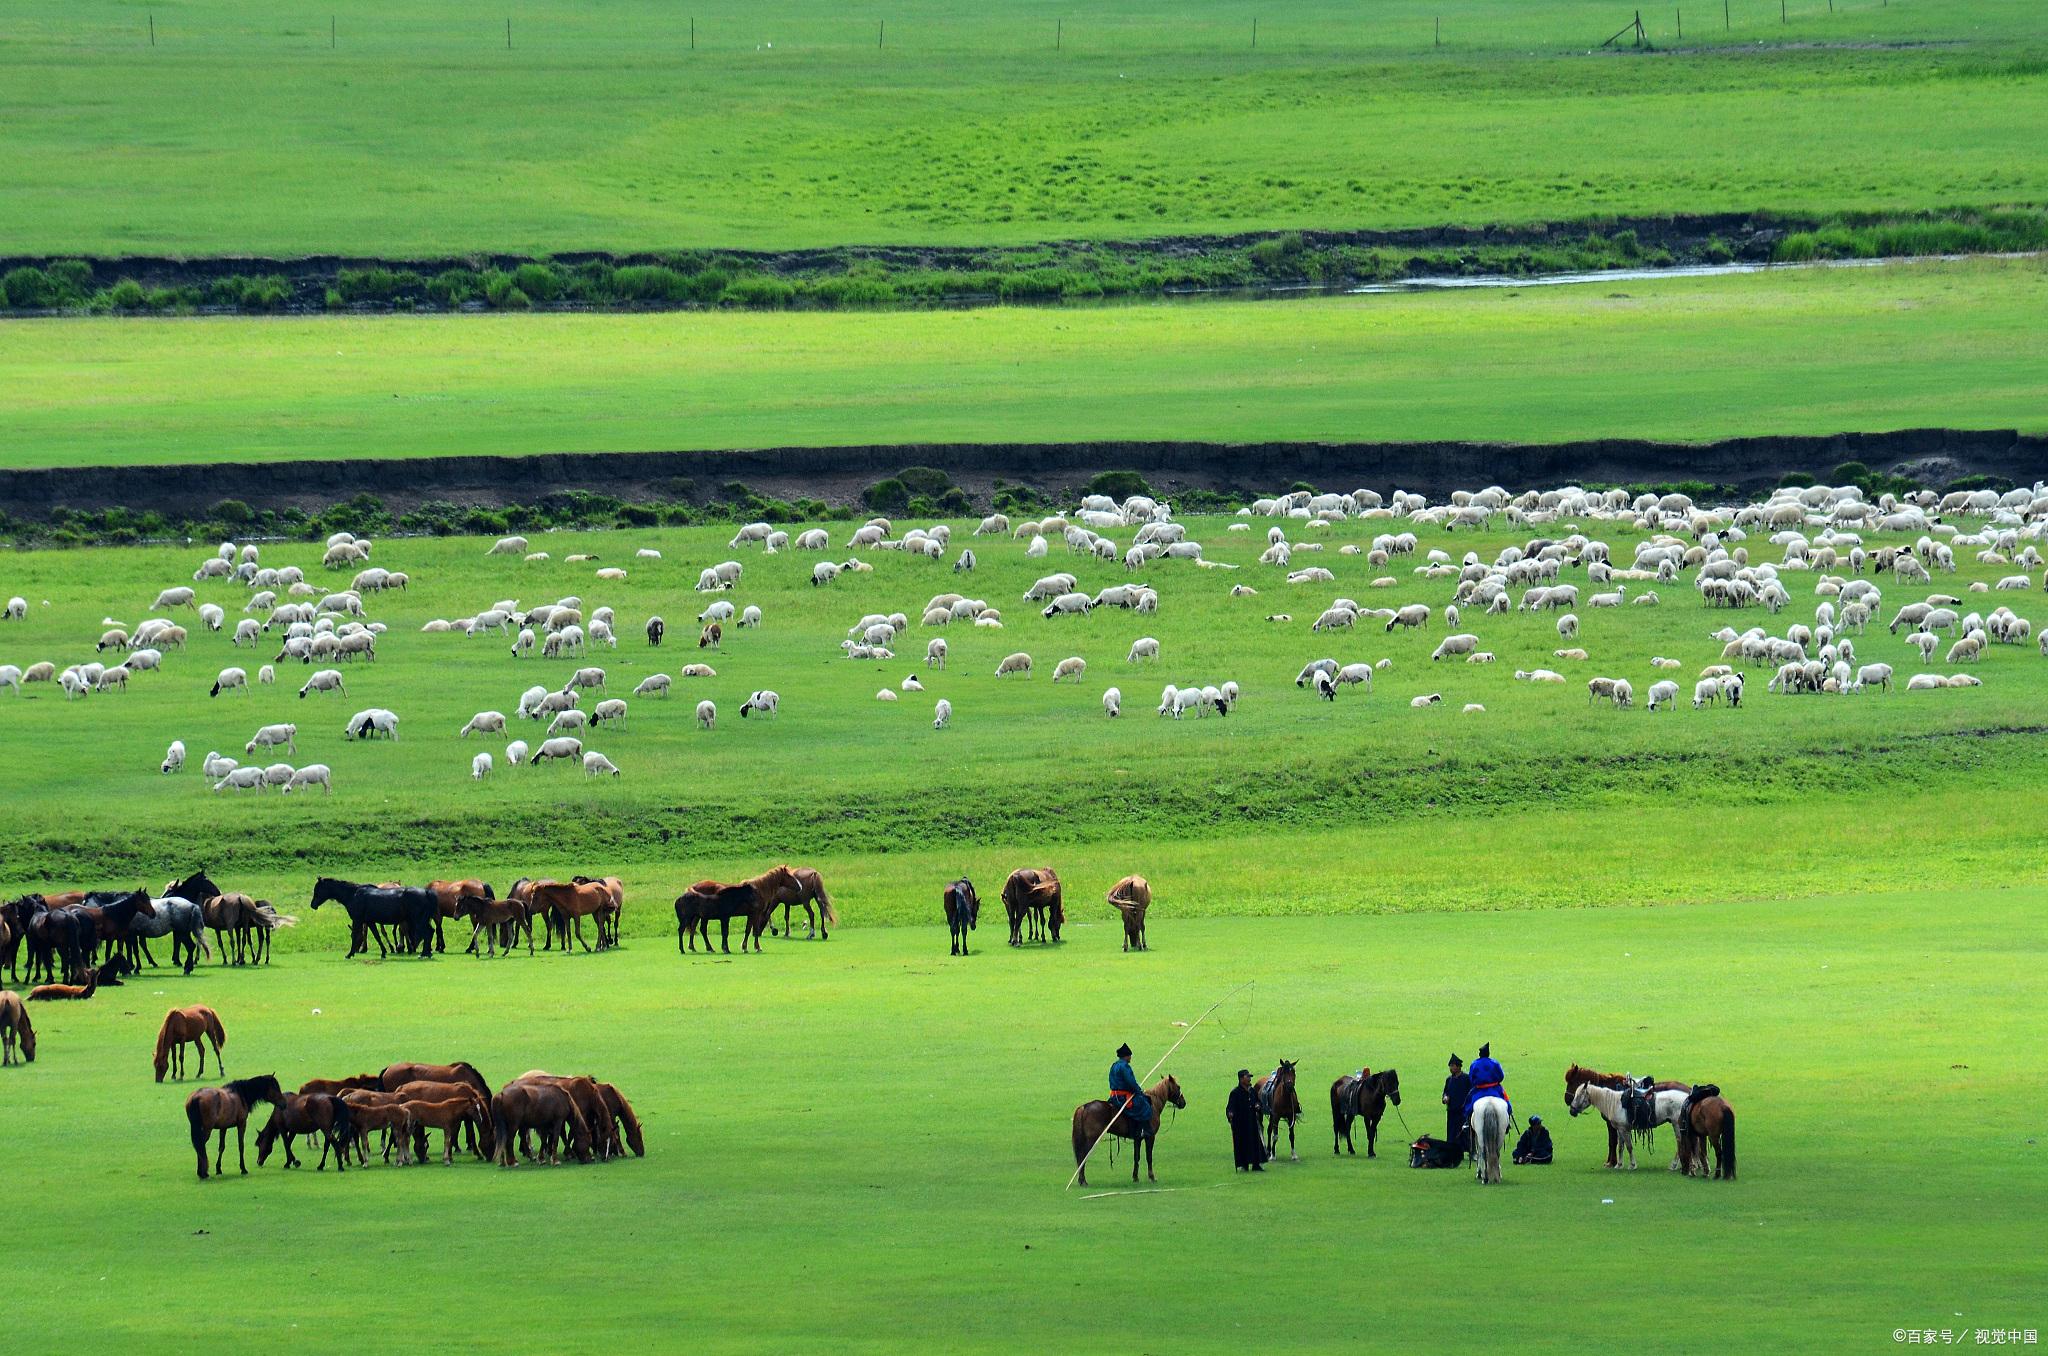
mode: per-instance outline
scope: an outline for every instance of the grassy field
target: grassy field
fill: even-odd
[[[336,12],[283,15],[245,0],[177,0],[145,10],[114,0],[52,8],[7,0],[0,21],[0,253],[375,254],[1035,241],[1304,227],[1406,226],[1705,211],[1914,209],[2048,200],[2036,130],[2048,119],[2048,23],[2033,0],[1793,0],[1742,0],[1686,6],[1643,11],[1661,53],[1645,59],[1588,52],[1633,13],[1609,0],[1384,0],[1365,9],[1318,0],[1277,11],[1236,0],[1138,0],[1105,17],[1035,0],[992,9],[955,0],[912,0],[857,14],[822,3],[532,5],[489,15],[455,4],[361,0]]]
[[[2043,429],[2048,366],[2035,339],[2048,288],[2042,261],[1976,261],[1519,290],[1247,303],[849,315],[696,314],[39,321],[0,325],[0,466],[33,466],[937,441],[1132,439],[1491,439],[1534,442],[1593,437],[1707,438],[1941,425]]]
[[[417,1350],[569,1349],[902,1351],[942,1334],[951,1350],[1079,1348],[1127,1327],[1138,1350],[1419,1349],[1471,1330],[1476,1304],[1519,1350],[1582,1352],[1653,1310],[1670,1351],[1800,1351],[1888,1345],[1894,1327],[2036,1327],[2045,1271],[2038,1251],[2019,1247],[2039,1200],[2040,1154],[2011,1063],[2041,1019],[2039,931],[2011,925],[2040,892],[1942,888],[1914,893],[1667,909],[1208,922],[1158,915],[1150,955],[1120,956],[1109,926],[1080,927],[1058,952],[989,950],[950,961],[940,928],[857,930],[727,963],[675,957],[658,941],[591,958],[366,965],[288,954],[267,971],[148,977],[83,1005],[38,1006],[39,1062],[0,1073],[16,1198],[39,1204],[36,1272],[75,1284],[23,1286],[8,1307],[14,1339],[39,1348],[77,1340],[79,1293],[103,1295],[91,1339],[113,1349],[164,1349],[206,1323],[217,1349],[357,1350],[363,1318],[420,1287],[449,1300],[407,1340]],[[150,1083],[149,1044],[163,1008],[198,1000],[223,1013],[231,1073],[275,1072],[289,1084],[410,1059],[469,1058],[495,1081],[532,1067],[595,1072],[624,1088],[647,1125],[645,1160],[508,1172],[474,1163],[317,1174],[269,1166],[198,1185],[176,1085]],[[1388,1115],[1380,1158],[1329,1158],[1327,1081],[1362,1064],[1401,1071],[1407,1127],[1441,1132],[1441,1065],[1484,1039],[1504,1061],[1518,1114],[1552,1123],[1559,1161],[1481,1193],[1465,1173],[1409,1171],[1401,1119]],[[1738,1113],[1739,1180],[1687,1182],[1667,1173],[1668,1132],[1635,1174],[1605,1171],[1601,1125],[1564,1115],[1560,1072],[1574,1059],[1720,1083]],[[1128,1038],[1146,1068],[1207,1005],[1251,980],[1171,1061],[1189,1102],[1160,1135],[1157,1194],[1130,1195],[1124,1154],[1069,1193],[1068,1110],[1099,1091],[1112,1047]],[[1236,1067],[1266,1068],[1297,1058],[1306,1100],[1301,1159],[1249,1180],[1232,1174],[1220,1102]],[[29,1126],[69,1128],[22,1145]]]
[[[486,556],[477,539],[388,540],[375,560],[413,576],[408,592],[372,598],[371,616],[390,623],[375,664],[350,667],[347,695],[296,697],[305,672],[286,662],[275,686],[208,699],[216,670],[272,658],[203,631],[125,693],[69,702],[48,685],[0,698],[7,738],[38,749],[37,796],[19,800],[0,829],[1,892],[167,875],[203,861],[240,887],[297,907],[320,872],[350,876],[622,874],[633,894],[629,931],[673,935],[667,904],[689,880],[751,874],[765,857],[812,861],[840,881],[848,917],[865,922],[927,919],[941,883],[964,869],[985,882],[1051,854],[1087,902],[1132,868],[1161,880],[1180,913],[1356,912],[1765,897],[1900,884],[1889,843],[1916,821],[1950,825],[1915,858],[1942,879],[2041,880],[2025,788],[2048,770],[2040,723],[2048,664],[2033,646],[1993,646],[1977,690],[1824,698],[1753,694],[1742,710],[1644,712],[1653,654],[1680,659],[1682,680],[1721,655],[1710,629],[1771,620],[1706,609],[1688,585],[1662,587],[1663,605],[1581,613],[1585,664],[1561,663],[1551,614],[1465,619],[1498,664],[1431,664],[1442,631],[1311,635],[1308,625],[1333,596],[1441,606],[1450,590],[1396,566],[1397,587],[1370,589],[1375,571],[1337,546],[1371,539],[1371,523],[1339,525],[1320,555],[1337,582],[1294,586],[1255,561],[1262,539],[1196,518],[1191,534],[1237,573],[1155,561],[1161,610],[1048,621],[1017,600],[1032,580],[1079,558],[1025,559],[1021,543],[983,538],[975,575],[882,551],[875,572],[813,589],[809,553],[749,554],[735,603],[764,609],[762,628],[729,631],[721,654],[694,649],[697,570],[734,554],[712,528],[546,536],[550,563]],[[511,595],[532,603],[573,594],[617,609],[620,649],[591,655],[623,697],[647,674],[708,657],[717,677],[679,680],[670,699],[632,698],[628,728],[586,738],[624,770],[621,780],[589,781],[574,767],[507,767],[501,740],[455,737],[477,710],[512,711],[525,687],[566,682],[572,661],[513,660],[502,640],[418,632],[428,618],[467,616]],[[160,587],[189,578],[197,548],[10,553],[0,591],[30,600],[29,619],[0,628],[0,663],[90,660],[104,617],[133,623]],[[211,794],[195,766],[209,748],[236,755],[259,724],[299,723],[298,762],[333,766],[333,798]],[[912,627],[891,663],[845,660],[838,643],[864,613],[921,613],[926,598],[959,585],[1005,610],[1004,629]],[[1325,704],[1292,683],[1305,661],[1390,659],[1372,694]],[[1173,722],[1151,714],[1160,685],[1240,682],[1245,700],[1229,718]],[[349,743],[341,735],[349,713],[376,704],[399,712],[399,742]],[[1670,862],[1645,872],[1640,838],[1602,828],[1618,813],[1669,830]],[[1590,707],[1582,681],[1596,672],[1634,680],[1637,709]],[[1873,627],[1857,657],[1918,671],[1904,640]],[[580,549],[628,567],[628,581],[605,585],[561,558]],[[1428,532],[1426,544],[1491,556],[1511,538]],[[784,698],[775,721],[739,719],[745,694],[767,686]],[[994,679],[998,659],[1022,649],[1038,663],[1031,680]],[[194,768],[163,778],[156,765],[172,737],[185,740]],[[1512,671],[1543,666],[1571,673],[1568,687],[1516,683]],[[317,547],[275,543],[264,560],[317,566]],[[1052,666],[1072,654],[1090,663],[1083,683],[1051,684]],[[340,925],[324,916],[291,944],[333,947]],[[2036,594],[1990,594],[1970,603],[2035,613]],[[1072,563],[1091,589],[1128,577],[1120,567]],[[943,633],[952,649],[945,672],[925,670],[925,640]],[[640,634],[650,613],[670,622],[670,644],[651,651]],[[473,784],[468,764],[480,746],[500,756],[493,778]],[[1942,591],[2009,572],[1970,560]],[[1812,615],[1811,588],[1801,581],[1779,628]],[[1131,640],[1159,638],[1161,663],[1127,664]],[[215,582],[201,589],[238,617],[244,591]],[[1126,695],[1122,720],[1104,719],[1099,694],[1113,683]],[[692,709],[705,696],[722,712],[715,731],[698,730]],[[916,671],[928,691],[874,700]],[[933,700],[955,705],[952,729],[931,729]],[[1272,854],[1240,852],[1244,834],[1272,835]],[[1887,613],[1928,591],[1887,588]],[[1434,690],[1448,705],[1414,711],[1408,697]],[[1445,831],[1485,820],[1487,833],[1448,841]],[[1635,535],[1601,528],[1620,559]]]

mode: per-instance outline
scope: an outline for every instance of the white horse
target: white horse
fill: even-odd
[[[1656,1124],[1671,1124],[1676,1135],[1680,1129],[1681,1112],[1688,1094],[1682,1090],[1662,1090],[1651,1093],[1652,1121],[1648,1129],[1631,1132],[1628,1113],[1623,1109],[1621,1091],[1586,1082],[1579,1085],[1568,1104],[1569,1111],[1575,1118],[1591,1105],[1616,1132],[1616,1144],[1626,1148],[1629,1170],[1635,1169],[1635,1138],[1640,1136],[1648,1150]],[[1674,1171],[1682,1170],[1680,1160],[1675,1156],[1669,1168]]]
[[[1473,1105],[1470,1120],[1474,1158],[1478,1164],[1477,1179],[1481,1184],[1498,1184],[1502,1180],[1500,1167],[1509,1118],[1509,1104],[1500,1098],[1488,1096],[1480,1099]]]

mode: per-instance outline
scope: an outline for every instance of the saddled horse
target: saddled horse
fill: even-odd
[[[1712,1147],[1714,1161],[1713,1178],[1733,1181],[1736,1177],[1735,1114],[1716,1086],[1709,1084],[1697,1087],[1697,1097],[1689,1096],[1683,1117],[1680,1149],[1686,1175],[1708,1176],[1707,1164],[1708,1146]]]
[[[1003,888],[1002,895],[1010,926],[1010,946],[1022,946],[1026,940],[1025,922],[1029,922],[1028,940],[1059,942],[1064,916],[1061,884],[1055,872],[1048,868],[1019,868],[1011,873]]]
[[[1686,1092],[1673,1089],[1651,1090],[1645,1094],[1646,1119],[1640,1125],[1633,1120],[1624,1092],[1587,1079],[1579,1084],[1567,1103],[1568,1110],[1574,1118],[1590,1107],[1598,1112],[1609,1126],[1612,1138],[1618,1139],[1627,1154],[1629,1171],[1635,1169],[1636,1140],[1640,1139],[1646,1151],[1651,1147],[1655,1126],[1669,1123],[1681,1137],[1681,1114],[1686,1102]],[[1681,1170],[1681,1145],[1670,1166],[1673,1171]]]
[[[980,903],[972,881],[963,877],[947,885],[943,894],[943,906],[951,937],[951,955],[964,956],[968,954],[968,933],[977,926]]]
[[[400,955],[417,951],[422,959],[433,957],[434,924],[440,907],[430,891],[414,887],[359,884],[322,876],[316,882],[309,907],[316,911],[324,903],[339,903],[349,915],[351,924],[351,945],[345,959],[367,951],[367,936],[375,935],[381,958],[389,954],[381,935],[373,934],[377,925],[393,924],[399,926]]]
[[[783,911],[781,936],[794,936],[790,926],[790,910],[798,905],[805,909],[807,918],[807,935],[829,940],[829,925],[836,925],[839,920],[834,906],[817,871],[806,867],[792,867],[785,864],[777,866],[745,882],[755,887],[765,908],[771,911],[779,904]]]
[[[1143,1157],[1148,1178],[1156,1181],[1153,1166],[1154,1144],[1161,1128],[1163,1107],[1185,1109],[1187,1104],[1176,1078],[1169,1076],[1146,1090],[1153,1113],[1141,1126],[1134,1126],[1122,1113],[1122,1104],[1103,1099],[1085,1102],[1076,1107],[1072,1119],[1072,1143],[1080,1185],[1086,1185],[1085,1163],[1092,1149],[1101,1138],[1111,1137],[1134,1140],[1132,1182],[1138,1181],[1139,1157]]]
[[[1502,1180],[1500,1167],[1510,1114],[1508,1103],[1499,1097],[1486,1096],[1473,1103],[1469,1119],[1473,1155],[1477,1164],[1477,1180],[1482,1184],[1497,1184]]]
[[[595,918],[598,934],[598,951],[612,944],[606,920],[618,911],[611,888],[605,883],[585,878],[581,883],[543,879],[532,883],[533,913],[545,914],[549,934],[559,936],[564,954],[569,954],[572,926],[575,940],[587,952],[592,949],[580,930],[582,919],[587,916]]]
[[[1343,1150],[1355,1154],[1352,1132],[1353,1121],[1363,1121],[1368,1138],[1368,1158],[1376,1157],[1375,1147],[1378,1126],[1389,1103],[1397,1107],[1402,1103],[1397,1070],[1387,1069],[1375,1073],[1362,1068],[1357,1073],[1343,1075],[1332,1084],[1330,1095],[1333,1121],[1333,1154]]]
[[[185,1108],[189,1123],[191,1142],[196,1154],[198,1176],[203,1182],[209,1175],[205,1151],[207,1135],[217,1131],[219,1138],[213,1173],[221,1173],[227,1129],[232,1128],[236,1131],[241,1172],[246,1176],[246,1127],[250,1110],[256,1102],[266,1101],[279,1108],[284,1106],[284,1096],[273,1074],[233,1081],[220,1087],[195,1090],[186,1100]]]
[[[1148,950],[1145,933],[1146,917],[1153,898],[1149,883],[1143,876],[1129,875],[1118,881],[1107,893],[1107,902],[1120,914],[1124,930],[1123,951]]]
[[[1564,1074],[1566,1104],[1568,1108],[1574,1093],[1583,1083],[1592,1082],[1601,1087],[1618,1091],[1627,1087],[1631,1081],[1627,1074],[1601,1072],[1572,1063]],[[1611,1168],[1619,1166],[1623,1138],[1611,1122],[1608,1127],[1608,1141],[1606,1165]],[[1651,1084],[1651,1091],[1659,1092],[1674,1090],[1687,1091],[1690,1084],[1666,1081]]]
[[[211,1041],[216,1058],[217,1074],[224,1075],[225,1071],[222,1050],[227,1038],[222,1022],[213,1009],[202,1005],[192,1005],[168,1011],[157,1035],[153,1064],[156,1082],[163,1082],[168,1071],[181,1081],[185,1075],[184,1045],[190,1044],[198,1050],[198,1066],[194,1076],[204,1076],[205,1043]]]
[[[760,907],[758,894],[750,884],[729,884],[700,880],[675,901],[678,932],[679,951],[695,951],[697,937],[701,934],[706,951],[710,951],[709,924],[714,918],[721,923],[720,951],[729,954],[729,929],[731,920],[737,917],[747,920],[743,930],[742,952],[750,942],[760,951],[760,931],[754,924],[758,917],[765,926],[766,911]]]
[[[436,950],[445,952],[444,924],[446,919],[460,917],[460,903],[465,896],[475,896],[487,901],[496,899],[489,882],[476,878],[458,880],[432,880],[424,887],[434,895],[439,909],[434,925]],[[470,949],[475,950],[476,937],[473,932]]]
[[[1295,1143],[1296,1124],[1303,1112],[1296,1090],[1296,1061],[1283,1060],[1273,1072],[1254,1080],[1253,1087],[1260,1110],[1266,1119],[1266,1152],[1269,1161],[1276,1159],[1279,1127],[1284,1122],[1287,1128],[1291,1160],[1298,1162],[1299,1158]]]

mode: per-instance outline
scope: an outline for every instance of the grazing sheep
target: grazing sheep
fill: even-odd
[[[598,702],[591,712],[591,724],[609,724],[619,729],[624,729],[628,711],[628,703],[622,699],[611,698]]]
[[[1429,693],[1411,698],[1410,703],[1411,708],[1420,708],[1442,704],[1444,699],[1440,693]]]
[[[602,753],[591,751],[583,754],[582,759],[583,770],[587,777],[607,775],[617,778],[620,774],[618,768]]]
[[[160,772],[168,775],[182,770],[186,756],[186,749],[182,740],[173,740],[160,766]]]
[[[218,792],[229,787],[240,790],[260,790],[264,784],[264,768],[251,765],[235,767],[214,783],[212,790]]]
[[[201,764],[201,774],[210,780],[220,779],[238,766],[238,761],[211,750]]]
[[[758,606],[748,605],[741,613],[738,620],[738,625],[743,628],[755,629],[761,625],[763,618],[762,610]]]
[[[5,619],[9,621],[19,621],[25,619],[28,609],[27,599],[18,595],[10,598],[7,603],[5,611]]]
[[[258,669],[257,683],[264,685],[274,685],[276,676],[274,667],[270,664],[264,664]],[[131,655],[127,662],[130,667],[154,667],[154,663],[144,664],[138,664],[137,660],[143,655],[154,653],[149,651],[143,651],[136,655]]]
[[[1320,672],[1329,675],[1334,675],[1338,668],[1338,661],[1333,658],[1326,658],[1313,661],[1303,667],[1295,681],[1297,687],[1304,687],[1311,684],[1316,673]]]
[[[1649,688],[1647,696],[1647,709],[1652,712],[1656,711],[1660,706],[1667,707],[1675,706],[1679,693],[1678,683],[1670,680],[1662,680],[1655,683]]]
[[[1908,642],[1919,650],[1922,664],[1931,663],[1932,656],[1938,645],[1938,637],[1930,631],[1919,631],[1908,636]]]
[[[1579,626],[1579,620],[1575,614],[1566,613],[1557,620],[1556,629],[1558,636],[1562,639],[1569,640],[1577,637]]]
[[[245,747],[245,753],[253,753],[259,748],[271,748],[281,745],[286,746],[289,752],[295,753],[296,724],[282,723],[262,726]]]
[[[649,676],[641,681],[633,691],[633,696],[648,695],[665,698],[673,681],[668,674],[658,673]]]
[[[1030,654],[1018,652],[1005,657],[1000,663],[994,674],[997,678],[1020,673],[1029,678],[1032,667],[1032,660]]]
[[[368,708],[353,715],[343,730],[345,739],[369,739],[381,734],[396,742],[398,717],[386,708]]]
[[[1158,639],[1151,637],[1142,637],[1133,642],[1127,656],[1127,663],[1136,663],[1142,660],[1157,660],[1160,655],[1160,645]]]
[[[766,716],[775,716],[779,714],[779,694],[771,690],[759,690],[752,693],[742,706],[740,712],[742,719],[746,718],[750,711],[760,711]]]
[[[472,733],[487,734],[502,734],[506,728],[506,718],[502,712],[493,710],[480,712],[473,716],[459,732],[459,737],[466,738]]]
[[[162,590],[147,610],[151,612],[181,606],[195,609],[196,591],[188,586],[180,586]]]
[[[1589,703],[1599,699],[1607,699],[1617,708],[1626,708],[1632,703],[1633,687],[1626,679],[1595,677],[1588,682]]]
[[[557,759],[579,760],[583,755],[583,747],[580,739],[569,736],[560,736],[544,740],[529,760],[529,766],[537,766],[542,762]]]
[[[345,693],[343,676],[340,670],[331,668],[317,671],[313,673],[299,691],[299,696],[302,700],[309,692],[322,692],[337,691]]]
[[[529,545],[528,539],[522,536],[510,536],[500,539],[487,550],[487,555],[526,555]]]
[[[1056,683],[1068,678],[1079,680],[1085,673],[1087,666],[1085,659],[1078,657],[1070,657],[1060,661],[1056,666],[1052,681]]]
[[[1335,676],[1331,670],[1315,669],[1310,674],[1316,693],[1324,700],[1334,702],[1336,690]]]
[[[220,671],[214,684],[210,690],[209,696],[218,697],[223,691],[242,690],[246,693],[248,689],[248,677],[246,671],[239,667],[229,667]]]
[[[935,638],[928,642],[925,660],[927,666],[943,670],[946,666],[948,648],[946,640],[942,638]]]
[[[874,698],[879,701],[894,702],[898,700],[897,691],[887,688],[878,690]]]
[[[703,649],[707,648],[716,650],[722,648],[723,627],[719,622],[713,622],[703,628],[698,644],[698,648]]]
[[[935,702],[934,729],[946,729],[949,725],[953,708],[949,700],[942,698]]]
[[[589,719],[588,714],[577,708],[568,708],[557,712],[545,731],[546,735],[553,735],[563,730],[580,729],[586,725]]]
[[[1468,633],[1461,633],[1448,636],[1436,647],[1431,656],[1433,662],[1446,657],[1457,656],[1470,656],[1476,654],[1478,641],[1476,635]]]
[[[1477,703],[1466,703],[1462,709],[1462,713],[1467,714],[1480,713],[1484,713],[1486,709],[1483,704]]]
[[[1102,702],[1105,713],[1109,718],[1116,718],[1120,716],[1121,706],[1121,691],[1116,687],[1110,687],[1103,693]]]
[[[1432,614],[1432,609],[1424,604],[1412,604],[1401,607],[1386,622],[1384,630],[1389,633],[1397,626],[1412,628],[1425,627]]]

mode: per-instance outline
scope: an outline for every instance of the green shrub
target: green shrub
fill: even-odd
[[[234,499],[224,499],[214,504],[208,511],[208,516],[211,521],[233,527],[245,525],[254,520],[255,514],[246,502]]]
[[[901,479],[891,477],[872,484],[862,493],[862,501],[872,510],[879,513],[892,514],[906,512],[909,506],[909,490]]]
[[[554,300],[561,292],[561,281],[553,268],[543,263],[528,263],[517,266],[512,275],[512,287],[525,294],[530,301],[546,302]]]
[[[939,496],[937,502],[940,511],[949,516],[964,516],[972,513],[972,503],[964,491],[956,486],[947,488]]]
[[[909,467],[899,472],[897,477],[912,493],[933,496],[939,495],[952,484],[951,477],[945,472],[931,467]]]
[[[447,309],[456,309],[480,294],[483,286],[478,276],[471,270],[450,268],[437,274],[427,282],[425,290],[428,300]]]
[[[611,280],[614,295],[621,301],[672,304],[694,299],[686,279],[674,269],[663,265],[635,265],[616,269]]]
[[[1801,471],[1789,471],[1782,476],[1778,483],[1778,488],[1805,488],[1813,486],[1817,483],[1814,475]]]
[[[8,305],[16,309],[50,309],[62,304],[62,292],[58,282],[40,267],[22,266],[11,270],[0,278],[0,293],[4,293]]]
[[[1117,471],[1113,470],[1097,473],[1087,482],[1086,489],[1088,493],[1108,496],[1120,502],[1135,495],[1151,497],[1153,493],[1147,481],[1138,473],[1127,470]]]
[[[795,297],[795,287],[783,280],[762,275],[745,275],[734,279],[725,287],[719,298],[723,305],[753,309],[777,309],[790,307]]]
[[[119,311],[133,311],[143,309],[147,301],[147,296],[140,283],[131,278],[123,278],[101,294],[107,309]]]

